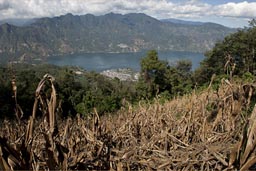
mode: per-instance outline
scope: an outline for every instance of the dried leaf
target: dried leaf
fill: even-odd
[[[242,166],[246,161],[249,156],[253,151],[255,149],[256,143],[256,119],[255,121],[256,115],[256,106],[255,106],[251,115],[250,123],[249,123],[247,138],[247,142],[244,152],[242,156],[240,165]]]
[[[244,171],[249,170],[249,169],[252,165],[256,164],[256,156],[255,155],[251,157],[246,161],[246,163],[241,167],[240,171]]]

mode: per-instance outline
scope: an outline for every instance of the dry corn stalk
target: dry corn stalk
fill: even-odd
[[[241,140],[235,145],[231,151],[231,155],[229,163],[230,167],[232,165],[238,165],[241,171],[248,170],[252,167],[254,166],[255,168],[256,160],[256,155],[255,151],[256,143],[256,105],[255,105],[250,118],[245,125],[243,130],[243,134]]]
[[[15,114],[18,121],[20,124],[20,119],[22,118],[24,113],[23,113],[22,109],[18,103],[17,96],[17,92],[16,79],[14,74],[13,77],[13,78],[11,82],[12,86],[13,96],[15,103]]]
[[[36,112],[38,107],[38,103],[40,100],[43,110],[44,108],[48,109],[48,112],[44,114],[48,122],[49,130],[51,134],[54,132],[55,120],[56,99],[56,91],[53,83],[54,79],[54,77],[48,74],[47,73],[39,83],[36,90],[35,95],[35,99],[33,107],[33,112],[31,117],[30,118],[29,123],[27,128],[26,139],[25,141],[27,146],[30,141],[31,141],[33,134],[33,129]],[[52,90],[50,100],[46,100],[47,102],[47,106],[42,99],[45,98],[41,96],[41,92],[47,80],[50,81]],[[44,110],[43,112],[45,112]]]
[[[30,118],[27,125],[27,129],[25,134],[25,138],[20,147],[15,149],[8,144],[6,139],[0,137],[0,168],[3,170],[25,169],[29,169],[33,168],[33,162],[35,162],[34,156],[32,151],[34,126],[36,111],[38,107],[38,103],[40,102],[42,107],[48,110],[45,117],[48,122],[45,126],[46,133],[44,132],[46,143],[49,161],[53,162],[58,161],[55,151],[54,153],[55,147],[55,143],[53,139],[54,135],[53,134],[55,130],[55,119],[56,97],[56,93],[55,88],[53,83],[54,79],[50,74],[46,74],[41,81],[40,81],[36,90],[32,116]],[[52,90],[50,100],[45,99],[41,96],[42,94],[43,88],[47,80],[50,82]],[[16,85],[15,80],[13,78],[12,83],[16,106],[17,108],[17,101],[16,92],[17,88]],[[49,169],[56,169],[55,165],[49,165]],[[43,103],[45,101],[48,103]],[[21,117],[17,117],[18,119]]]
[[[55,130],[56,122],[55,118],[56,94],[51,76],[46,75],[39,84],[36,92],[36,96],[33,113],[27,126],[27,133],[16,125],[11,125],[6,123],[6,128],[2,129],[1,133],[7,130],[8,135],[17,135],[17,137],[10,137],[8,147],[20,138],[16,133],[20,130],[19,136],[25,134],[26,148],[30,155],[26,158],[29,162],[24,169],[43,170],[51,169],[72,170],[155,170],[159,169],[164,170],[218,170],[247,169],[251,167],[255,161],[254,152],[254,143],[253,138],[249,141],[250,137],[254,137],[254,114],[244,129],[244,118],[247,119],[247,115],[242,116],[241,112],[248,111],[247,108],[253,95],[254,88],[249,90],[246,96],[242,86],[224,80],[217,91],[212,90],[211,85],[204,91],[182,97],[178,97],[173,100],[161,105],[157,99],[151,104],[141,104],[137,107],[132,107],[122,110],[116,115],[98,117],[96,108],[92,117],[85,118],[78,116],[74,119],[70,119],[58,122],[58,131]],[[15,166],[15,158],[11,161],[5,158],[0,155],[0,168],[10,169]],[[49,82],[52,90],[51,96],[47,99],[43,94],[45,82]],[[35,119],[36,112],[39,104],[46,120],[42,121]],[[209,121],[206,118],[213,114],[215,110],[218,114]],[[238,139],[241,134],[244,130],[244,138],[237,144]],[[1,143],[0,154],[2,149],[7,149],[7,147]],[[230,146],[235,147],[230,154],[230,152]],[[21,148],[12,148],[20,152]],[[251,142],[250,145],[246,143]]]

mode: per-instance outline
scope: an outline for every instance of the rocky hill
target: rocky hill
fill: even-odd
[[[183,24],[172,22],[161,21],[144,14],[140,14],[135,13],[123,15],[119,14],[110,13],[102,16],[95,16],[90,14],[79,16],[69,14],[52,18],[44,18],[38,19],[29,25],[20,27],[8,24],[4,24],[0,25],[0,56],[1,60],[10,58],[22,60],[28,60],[36,57],[39,58],[55,55],[92,52],[134,52],[152,49],[161,50],[192,51],[203,52],[212,48],[216,41],[221,40],[227,35],[235,31],[234,29],[228,28],[218,24],[208,23],[197,25]]]

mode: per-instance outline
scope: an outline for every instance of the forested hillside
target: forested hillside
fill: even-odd
[[[102,16],[95,16],[90,14],[79,16],[75,16],[71,14],[64,15],[59,17],[38,19],[33,23],[27,26],[19,27],[8,24],[0,25],[0,60],[10,60],[29,61],[35,58],[41,58],[53,55],[69,54],[74,53],[103,52],[134,52],[153,49],[160,50],[191,51],[196,52],[203,52],[212,48],[216,41],[222,40],[227,35],[235,31],[235,29],[231,29],[217,24],[207,23],[200,25],[187,25],[161,21],[144,14],[127,14],[125,15],[110,13]]]

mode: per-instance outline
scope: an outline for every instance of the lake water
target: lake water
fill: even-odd
[[[134,53],[94,53],[76,54],[61,56],[55,56],[49,57],[47,61],[48,63],[60,66],[65,66],[69,65],[74,66],[78,66],[86,70],[99,72],[110,69],[126,68],[130,68],[136,71],[140,71],[140,62],[141,58],[146,56],[147,52],[138,52]],[[192,61],[192,68],[193,70],[199,66],[200,62],[204,59],[204,55],[202,53],[184,52],[169,51],[165,51],[163,52],[158,52],[159,58],[159,59],[163,60],[168,61],[169,64],[175,63],[177,60],[184,59],[188,59]]]

